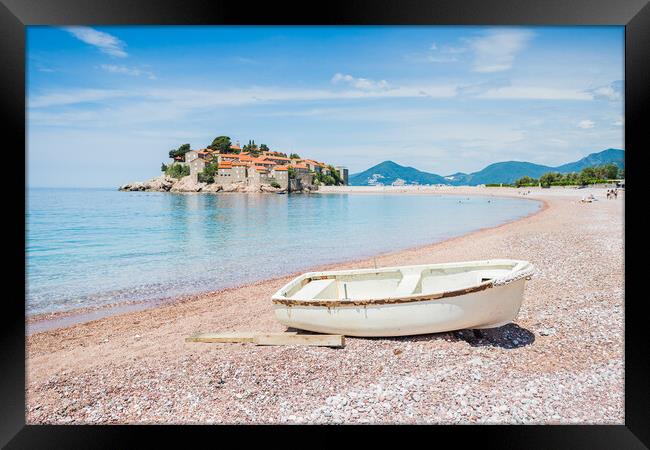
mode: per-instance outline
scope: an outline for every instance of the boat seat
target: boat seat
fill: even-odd
[[[416,273],[405,273],[402,278],[399,284],[398,284],[394,293],[394,296],[403,296],[412,295],[416,289],[421,279],[421,271]]]
[[[321,280],[314,280],[309,282],[302,288],[295,293],[291,298],[294,299],[312,299],[316,298],[324,291],[335,283],[335,279],[325,279]]]

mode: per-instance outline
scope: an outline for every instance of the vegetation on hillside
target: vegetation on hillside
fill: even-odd
[[[610,182],[610,180],[618,179],[624,177],[624,170],[619,168],[616,164],[610,163],[597,166],[587,167],[578,172],[572,172],[564,174],[557,172],[548,172],[543,174],[539,179],[535,179],[529,176],[524,176],[515,181],[514,185],[518,187],[541,185],[543,187],[558,186],[581,185],[597,184]]]
[[[548,166],[519,161],[507,161],[490,164],[478,172],[464,173],[458,172],[445,177],[432,173],[422,172],[413,168],[402,166],[391,161],[386,161],[370,168],[363,172],[350,174],[349,179],[349,185],[365,185],[377,183],[390,184],[400,178],[408,184],[439,184],[460,186],[465,185],[489,185],[513,184],[517,179],[527,176],[537,180],[546,172],[555,172],[564,173],[579,172],[584,168],[604,165],[612,163],[621,168],[625,167],[625,151],[620,149],[608,149],[597,153],[593,153],[577,161],[557,166]]]
[[[312,172],[314,176],[314,184],[321,184],[329,186],[334,185],[341,185],[342,181],[338,172],[333,166],[329,165],[327,168],[330,173],[326,175],[322,172]]]
[[[171,177],[179,179],[186,176],[190,176],[190,169],[189,165],[183,164],[172,164],[169,166],[165,166],[165,171],[164,169],[165,174]]]

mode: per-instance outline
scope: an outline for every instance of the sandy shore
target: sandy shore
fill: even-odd
[[[344,349],[293,347],[259,347],[249,344],[212,344],[186,343],[183,338],[198,331],[285,330],[274,318],[269,297],[291,277],[265,281],[151,309],[126,313],[64,328],[36,333],[27,338],[27,423],[541,423],[583,423],[620,424],[624,423],[623,306],[623,196],[607,201],[604,190],[533,189],[527,197],[544,200],[548,208],[528,218],[440,243],[376,257],[379,266],[496,258],[529,259],[539,271],[528,284],[517,323],[478,334],[468,331],[404,338],[366,339],[348,338]],[[521,196],[516,189],[457,188],[439,193]],[[340,268],[372,267],[373,259],[336,265]],[[585,205],[577,200],[593,191],[599,201]]]

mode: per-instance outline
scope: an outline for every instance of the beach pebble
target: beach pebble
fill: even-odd
[[[541,330],[540,329],[539,334],[542,336],[551,336],[555,334],[556,333],[556,329],[554,328],[546,328]]]

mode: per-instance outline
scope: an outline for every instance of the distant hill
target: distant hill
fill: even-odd
[[[444,178],[438,175],[420,171],[414,168],[402,166],[392,161],[386,161],[374,166],[363,172],[355,174],[349,176],[349,185],[370,185],[378,183],[386,185],[391,184],[399,179],[408,184],[418,183],[419,184],[439,184],[447,182]]]
[[[578,172],[587,167],[596,166],[610,163],[614,163],[620,168],[624,168],[625,162],[625,153],[623,150],[611,148],[598,153],[593,153],[575,162],[562,165],[555,168],[560,173]]]
[[[436,184],[459,185],[475,185],[497,183],[512,183],[525,175],[536,178],[548,172],[558,172],[563,173],[578,172],[586,167],[595,166],[609,163],[613,163],[624,169],[624,150],[616,149],[608,149],[597,153],[593,153],[577,161],[554,167],[525,162],[515,161],[500,162],[489,165],[480,171],[469,174],[459,172],[445,177],[435,174],[420,171],[411,167],[405,167],[391,161],[385,161],[363,172],[350,175],[349,180],[349,185],[366,185],[380,183],[386,185],[391,184],[398,179],[403,180],[405,184]]]

